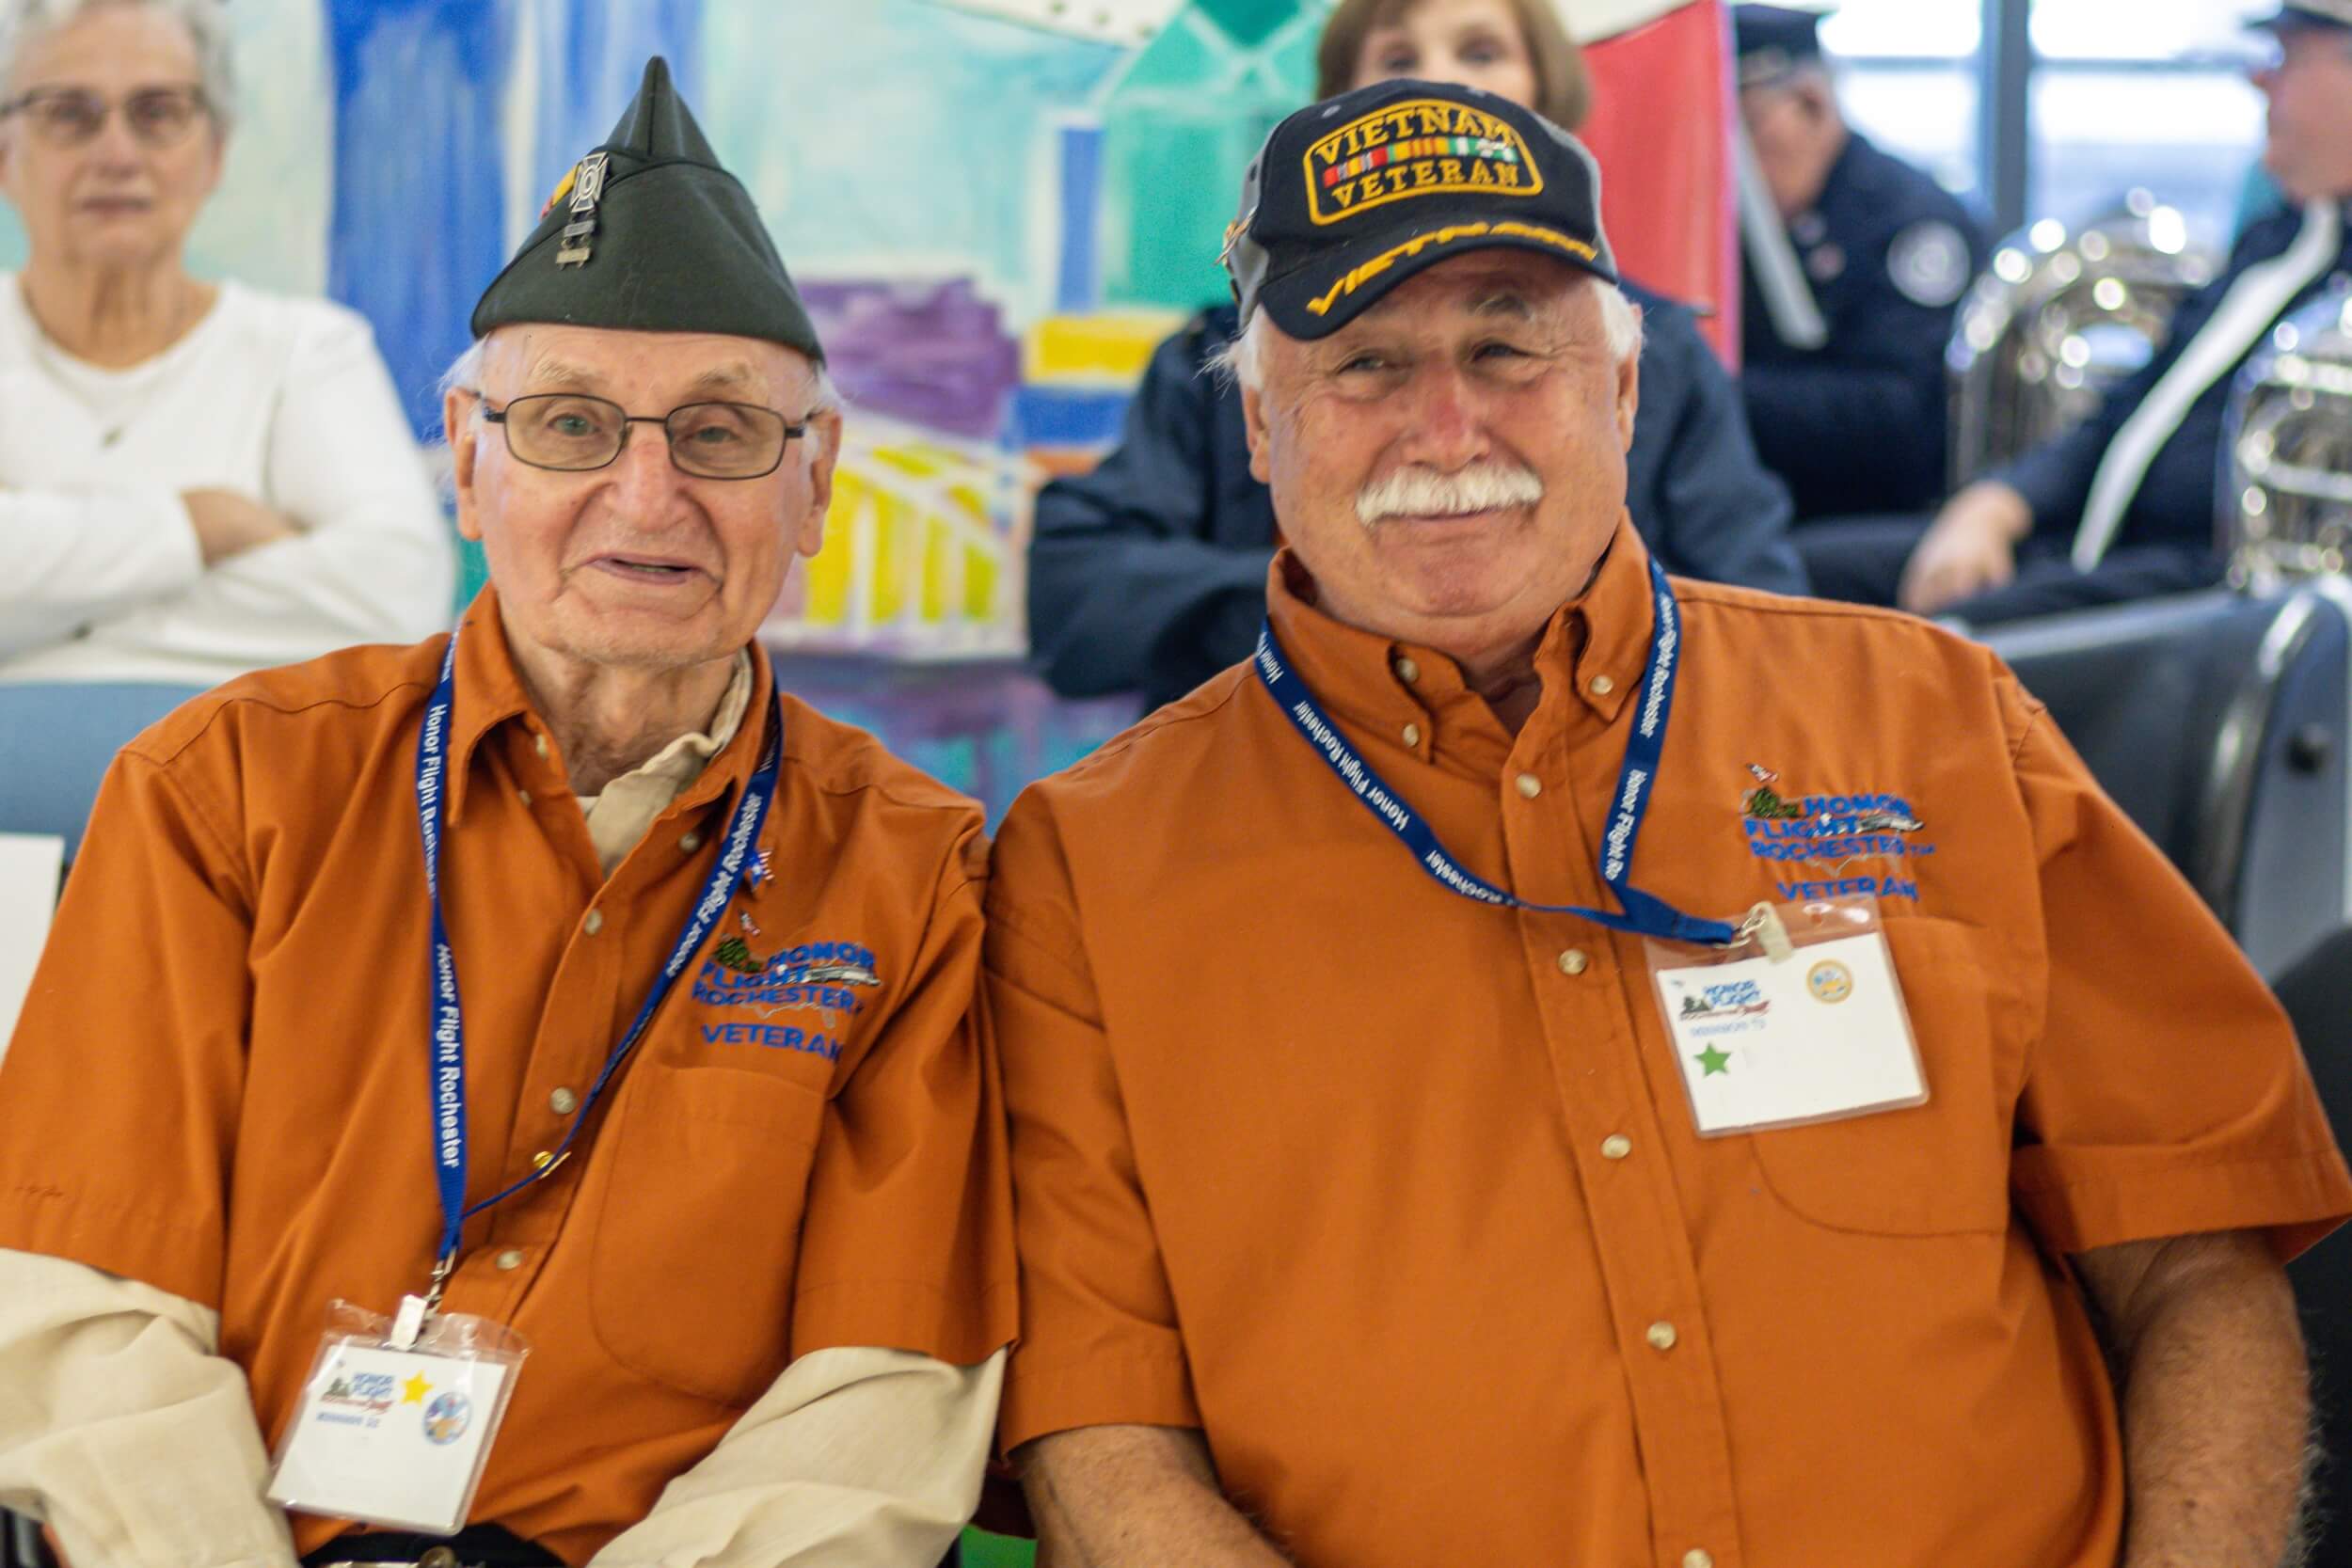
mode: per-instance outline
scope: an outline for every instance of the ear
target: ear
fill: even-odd
[[[1629,451],[1634,436],[1639,400],[1640,353],[1628,356],[1617,370],[1616,417],[1620,431],[1621,448]]]
[[[1245,384],[1241,388],[1246,432],[1250,457],[1250,473],[1262,484],[1271,483],[1267,436],[1267,422],[1262,389]]]
[[[799,555],[812,558],[821,550],[842,435],[842,420],[838,411],[828,411],[811,416],[809,436],[817,438],[818,448],[808,460],[809,501],[800,524],[794,548]]]
[[[444,398],[444,432],[452,460],[456,513],[456,526],[462,538],[479,543],[483,536],[478,518],[474,484],[479,438],[484,425],[476,416],[479,400],[476,394],[453,388]]]

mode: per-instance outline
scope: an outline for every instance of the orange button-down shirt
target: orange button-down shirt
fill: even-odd
[[[531,1346],[472,1512],[580,1561],[650,1508],[666,1481],[699,1460],[793,1357],[834,1345],[897,1348],[971,1365],[1009,1340],[1015,1323],[1001,1112],[975,1006],[985,849],[978,807],[891,758],[871,738],[785,696],[782,778],[761,838],[773,878],[742,889],[608,1090],[573,1153],[547,1180],[469,1223],[443,1308],[508,1323]],[[386,1314],[428,1278],[439,1232],[428,1101],[427,910],[414,784],[416,740],[446,642],[365,648],[240,680],[178,712],[130,745],[107,779],[0,1076],[0,1246],[70,1258],[217,1308],[223,1353],[246,1368],[265,1438],[290,1416],[337,1296]],[[717,859],[721,832],[766,742],[771,674],[762,657],[745,722],[607,879],[547,728],[527,704],[487,590],[467,617],[458,657],[442,879],[467,1024],[471,1199],[517,1180],[554,1147],[653,983]],[[752,980],[714,958],[724,937],[779,966]],[[297,1549],[310,1550],[346,1526],[298,1516]],[[868,971],[876,983],[801,973],[803,962]]]
[[[1987,652],[1907,617],[1683,582],[1682,671],[1632,883],[1703,917],[1865,885],[1878,896],[1932,1096],[1924,1107],[1745,1135],[1699,1138],[1639,940],[1570,916],[1485,907],[1438,887],[1303,741],[1247,665],[1230,671],[1017,802],[999,832],[990,902],[988,986],[1006,1067],[1025,1301],[1000,1431],[1008,1447],[1062,1429],[1121,1422],[1202,1428],[1227,1490],[1307,1565],[1357,1568],[1448,1562],[1807,1568],[1835,1563],[2113,1568],[2124,1492],[2114,1402],[2082,1301],[2054,1255],[2179,1233],[2266,1227],[2291,1250],[2352,1211],[2348,1180],[2284,1020],[2216,921],[2095,785],[2038,706]],[[1652,639],[1645,554],[1624,528],[1593,584],[1541,642],[1542,702],[1515,737],[1441,657],[1333,622],[1288,556],[1271,573],[1272,617],[1291,660],[1352,742],[1475,873],[1534,903],[1607,906],[1597,861]]]

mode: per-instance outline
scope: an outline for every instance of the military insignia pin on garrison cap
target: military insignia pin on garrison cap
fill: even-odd
[[[599,151],[591,153],[580,163],[571,181],[570,219],[562,230],[562,243],[554,260],[558,268],[585,264],[591,258],[591,242],[596,229],[596,206],[602,196],[610,155]]]

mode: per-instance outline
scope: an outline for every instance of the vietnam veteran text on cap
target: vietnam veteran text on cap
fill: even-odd
[[[1261,305],[1287,336],[1307,341],[1328,336],[1420,270],[1476,248],[1502,246],[1538,251],[1614,284],[1618,275],[1599,221],[1599,175],[1593,158],[1572,135],[1529,110],[1478,88],[1392,79],[1299,110],[1275,127],[1246,176],[1239,215],[1228,230],[1225,258],[1245,323]]]
[[[776,341],[822,362],[823,352],[798,293],[746,190],[723,167],[672,84],[666,61],[650,58],[638,93],[607,139],[567,172],[516,257],[485,292],[471,317],[471,330],[478,340],[502,325],[550,322],[596,328],[720,333]]]

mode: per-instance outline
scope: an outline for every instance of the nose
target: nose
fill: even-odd
[[[641,527],[657,526],[677,497],[687,477],[674,466],[670,456],[667,434],[660,424],[632,424],[621,452],[607,470],[612,502]]]
[[[134,170],[142,165],[144,150],[132,130],[127,105],[116,105],[106,114],[90,147],[90,153],[99,166],[111,171]]]
[[[1400,454],[1408,461],[1444,472],[1453,473],[1488,455],[1492,448],[1485,415],[1485,398],[1457,364],[1445,362],[1424,365],[1415,376],[1406,405],[1406,416],[1410,422],[1402,441]]]

